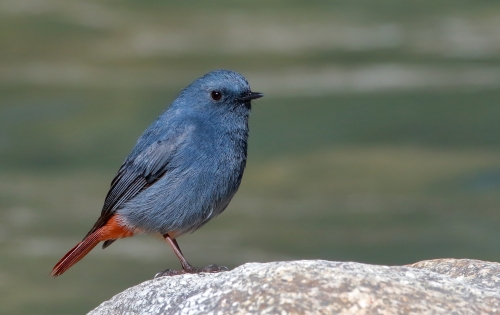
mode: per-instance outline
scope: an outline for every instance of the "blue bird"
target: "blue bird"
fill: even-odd
[[[99,218],[87,235],[57,263],[51,272],[51,276],[59,276],[80,260],[102,240],[104,249],[120,238],[129,237],[139,233],[160,233],[171,247],[181,263],[182,271],[167,270],[159,275],[171,275],[180,273],[217,272],[228,268],[211,265],[201,269],[191,266],[184,257],[176,240],[182,234],[195,231],[225,210],[240,185],[247,157],[248,122],[252,100],[262,97],[262,93],[252,92],[246,79],[238,73],[227,70],[215,70],[196,80],[183,90],[172,104],[144,132],[112,181]]]

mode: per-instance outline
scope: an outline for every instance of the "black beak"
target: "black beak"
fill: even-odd
[[[251,92],[247,95],[236,99],[238,100],[236,101],[245,102],[249,101],[263,97],[264,95],[263,93],[255,92]]]

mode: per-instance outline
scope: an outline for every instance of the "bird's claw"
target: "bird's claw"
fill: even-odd
[[[188,269],[177,270],[167,269],[163,271],[157,273],[154,277],[155,279],[158,278],[166,276],[174,276],[184,274],[188,274],[209,273],[216,273],[230,270],[228,268],[224,266],[220,266],[213,264],[212,264],[202,268],[200,268],[192,267]]]
[[[185,272],[184,270],[177,270],[167,269],[157,273],[154,277],[155,279],[158,278],[166,276],[174,276],[182,274],[186,273]]]
[[[213,273],[221,272],[230,270],[228,268],[224,266],[220,266],[213,264],[207,266],[202,269],[202,272]]]

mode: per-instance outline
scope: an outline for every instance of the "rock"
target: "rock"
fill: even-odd
[[[500,314],[500,264],[471,260],[441,259],[416,263],[408,266],[379,266],[352,262],[300,261],[245,264],[231,271],[213,274],[183,275],[150,280],[122,292],[89,313],[93,315],[170,314],[437,314]]]
[[[465,259],[435,259],[437,260],[423,261],[408,265],[410,267],[429,270],[455,278],[456,278],[474,285],[479,288],[490,289],[500,291],[500,263],[486,262],[477,260]]]

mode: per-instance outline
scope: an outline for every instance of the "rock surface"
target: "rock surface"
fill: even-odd
[[[473,260],[440,259],[420,262],[406,266],[379,266],[350,262],[310,261],[300,261],[245,264],[231,271],[214,274],[183,275],[150,280],[122,292],[89,313],[93,315],[172,314],[445,314],[500,314],[500,264]]]
[[[455,278],[474,285],[480,288],[491,289],[500,292],[500,263],[486,262],[477,260],[465,259],[435,259],[437,260],[423,261],[408,265],[410,267],[429,270],[435,272]]]

